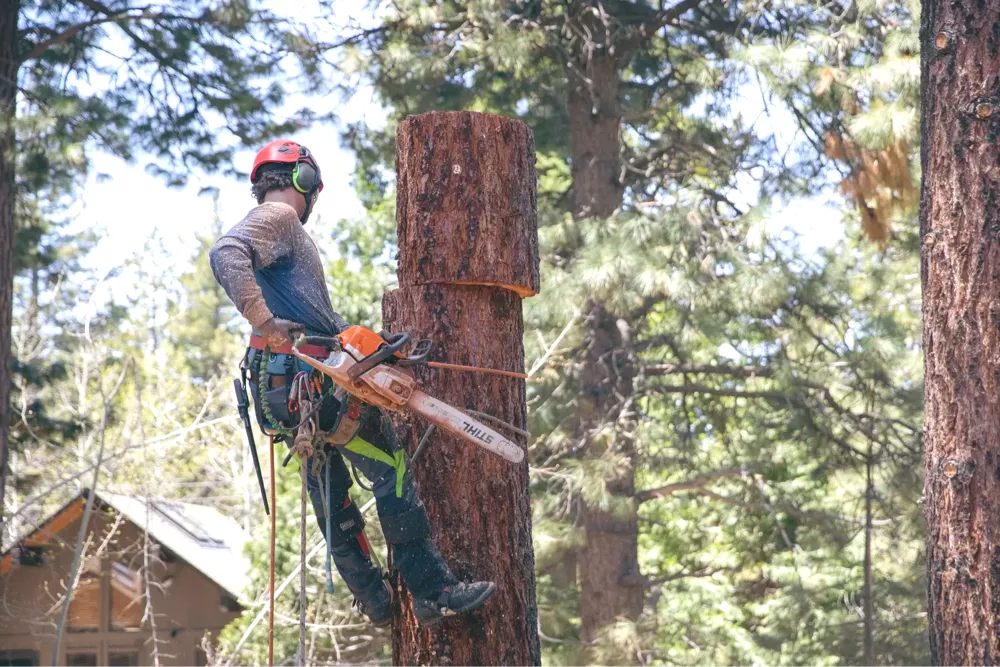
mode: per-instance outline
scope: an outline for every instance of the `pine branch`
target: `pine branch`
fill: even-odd
[[[646,583],[647,587],[653,587],[658,586],[675,581],[688,578],[702,578],[714,576],[715,574],[727,572],[739,572],[743,568],[735,567],[712,567],[692,571],[686,570],[654,579],[648,579]]]
[[[647,37],[652,35],[662,28],[674,22],[687,11],[698,6],[702,0],[682,0],[671,7],[659,12],[650,24],[644,24],[639,27],[639,34],[643,37]]]
[[[65,43],[87,28],[107,23],[154,17],[157,14],[144,11],[138,14],[130,14],[131,10],[114,13],[102,17],[70,26],[65,30],[49,38],[35,44],[18,62],[21,63],[38,58],[50,48]]]
[[[738,366],[722,364],[658,364],[645,366],[644,371],[646,376],[658,376],[676,374],[693,374],[726,375],[743,378],[763,377],[768,378],[773,377],[774,369],[770,367],[758,366]]]
[[[151,6],[131,8],[122,11],[116,12],[100,3],[83,0],[85,4],[93,10],[104,14],[104,16],[70,26],[63,31],[33,45],[29,51],[19,59],[19,64],[39,57],[51,48],[67,42],[81,32],[91,27],[109,23],[124,23],[139,20],[180,20],[197,22],[206,20],[200,17],[188,16],[149,11]]]
[[[691,479],[666,485],[656,488],[638,492],[633,496],[639,504],[654,499],[666,497],[682,491],[699,490],[704,491],[703,485],[707,482],[726,477],[750,475],[750,470],[744,468],[729,468],[710,472]]]
[[[682,385],[657,385],[648,387],[646,391],[652,393],[671,394],[675,393],[684,394],[703,394],[715,396],[775,400],[795,405],[805,404],[801,398],[775,391],[761,391],[712,387],[696,383],[689,383]]]

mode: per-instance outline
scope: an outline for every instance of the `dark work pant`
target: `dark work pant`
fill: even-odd
[[[398,515],[420,506],[417,490],[406,456],[388,418],[379,409],[369,406],[364,409],[357,435],[346,445],[327,449],[328,466],[321,466],[319,475],[314,474],[312,458],[306,463],[308,490],[321,531],[326,537],[326,512],[336,513],[343,508],[351,482],[345,463],[345,458],[370,482],[376,501],[376,508],[380,518]],[[428,537],[391,545],[394,565],[416,598],[435,598],[443,588],[457,582],[434,543]],[[362,551],[356,538],[332,547],[333,559],[342,578],[355,597],[366,602],[380,584],[379,571]],[[330,494],[326,493],[326,474],[330,474]],[[326,495],[327,507],[322,506]]]

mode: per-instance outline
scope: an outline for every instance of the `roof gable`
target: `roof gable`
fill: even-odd
[[[120,514],[141,530],[146,526],[152,538],[222,588],[235,599],[241,599],[249,579],[248,575],[250,563],[243,553],[248,537],[237,522],[212,508],[171,500],[137,498],[132,496],[104,491],[97,491],[96,499]],[[84,494],[80,494],[47,519],[36,529],[16,542],[15,545],[39,546],[46,543],[57,533],[80,518],[85,500]],[[12,547],[3,553],[0,559],[0,576],[5,575],[12,569],[13,561]]]

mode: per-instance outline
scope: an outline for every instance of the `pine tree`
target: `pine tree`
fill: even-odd
[[[170,2],[140,9],[120,0],[38,3],[26,6],[15,0],[0,7],[0,220],[0,420],[0,501],[5,488],[11,418],[9,394],[13,274],[15,263],[16,202],[21,192],[36,187],[24,177],[51,169],[50,189],[54,198],[70,196],[69,186],[87,170],[86,150],[100,147],[129,160],[149,154],[157,161],[148,167],[163,175],[168,183],[181,184],[192,167],[231,172],[231,153],[241,143],[255,143],[276,128],[272,106],[280,101],[284,88],[274,81],[278,61],[287,55],[289,24],[240,0],[215,3]],[[308,113],[298,118],[308,122]]]
[[[817,9],[807,3],[737,10],[710,2],[684,2],[663,10],[641,3],[409,3],[398,4],[379,28],[359,34],[350,64],[366,74],[391,115],[383,131],[354,126],[345,136],[359,156],[357,183],[371,209],[389,204],[393,185],[385,179],[395,125],[404,115],[433,108],[485,110],[519,118],[533,128],[538,148],[540,226],[544,248],[542,296],[528,302],[526,347],[539,363],[531,398],[540,614],[549,659],[626,661],[721,662],[814,662],[835,654],[858,662],[870,647],[839,591],[871,601],[891,586],[900,621],[879,635],[878,654],[905,661],[925,659],[911,641],[920,631],[919,519],[912,510],[918,482],[909,471],[920,449],[919,363],[912,221],[911,127],[893,120],[889,134],[864,133],[878,123],[879,101],[898,95],[897,116],[912,118],[912,13],[906,5]],[[888,220],[902,225],[884,255],[854,241],[814,262],[761,232],[766,206],[751,212],[735,203],[737,171],[760,174],[760,198],[816,192],[845,161],[842,179],[869,237],[885,242]],[[731,109],[748,76],[800,125],[807,139],[792,146],[800,161],[791,163],[773,137],[758,136]],[[863,502],[872,498],[869,511],[844,510],[845,498]],[[825,140],[836,131],[846,147],[838,151]],[[892,554],[906,554],[904,567],[889,567]],[[891,287],[903,295],[884,300],[877,294]],[[869,577],[873,558],[885,579]],[[827,82],[824,66],[844,78]],[[868,80],[860,66],[875,65]]]

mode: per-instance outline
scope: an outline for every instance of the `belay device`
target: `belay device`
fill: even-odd
[[[401,351],[410,341],[409,333],[379,334],[360,326],[352,326],[334,337],[298,335],[291,347],[273,351],[291,355],[332,381],[357,401],[392,411],[409,410],[422,416],[430,422],[461,438],[516,464],[524,459],[524,450],[518,445],[462,411],[427,394],[416,387],[416,379],[408,367],[421,364],[523,377],[520,373],[446,365],[426,361],[433,342],[429,339],[418,340],[410,357],[401,356]],[[238,407],[245,426],[266,510],[268,505],[250,422],[244,370],[243,380],[235,380]],[[307,345],[311,352],[324,348],[328,356],[322,360],[301,352]]]

